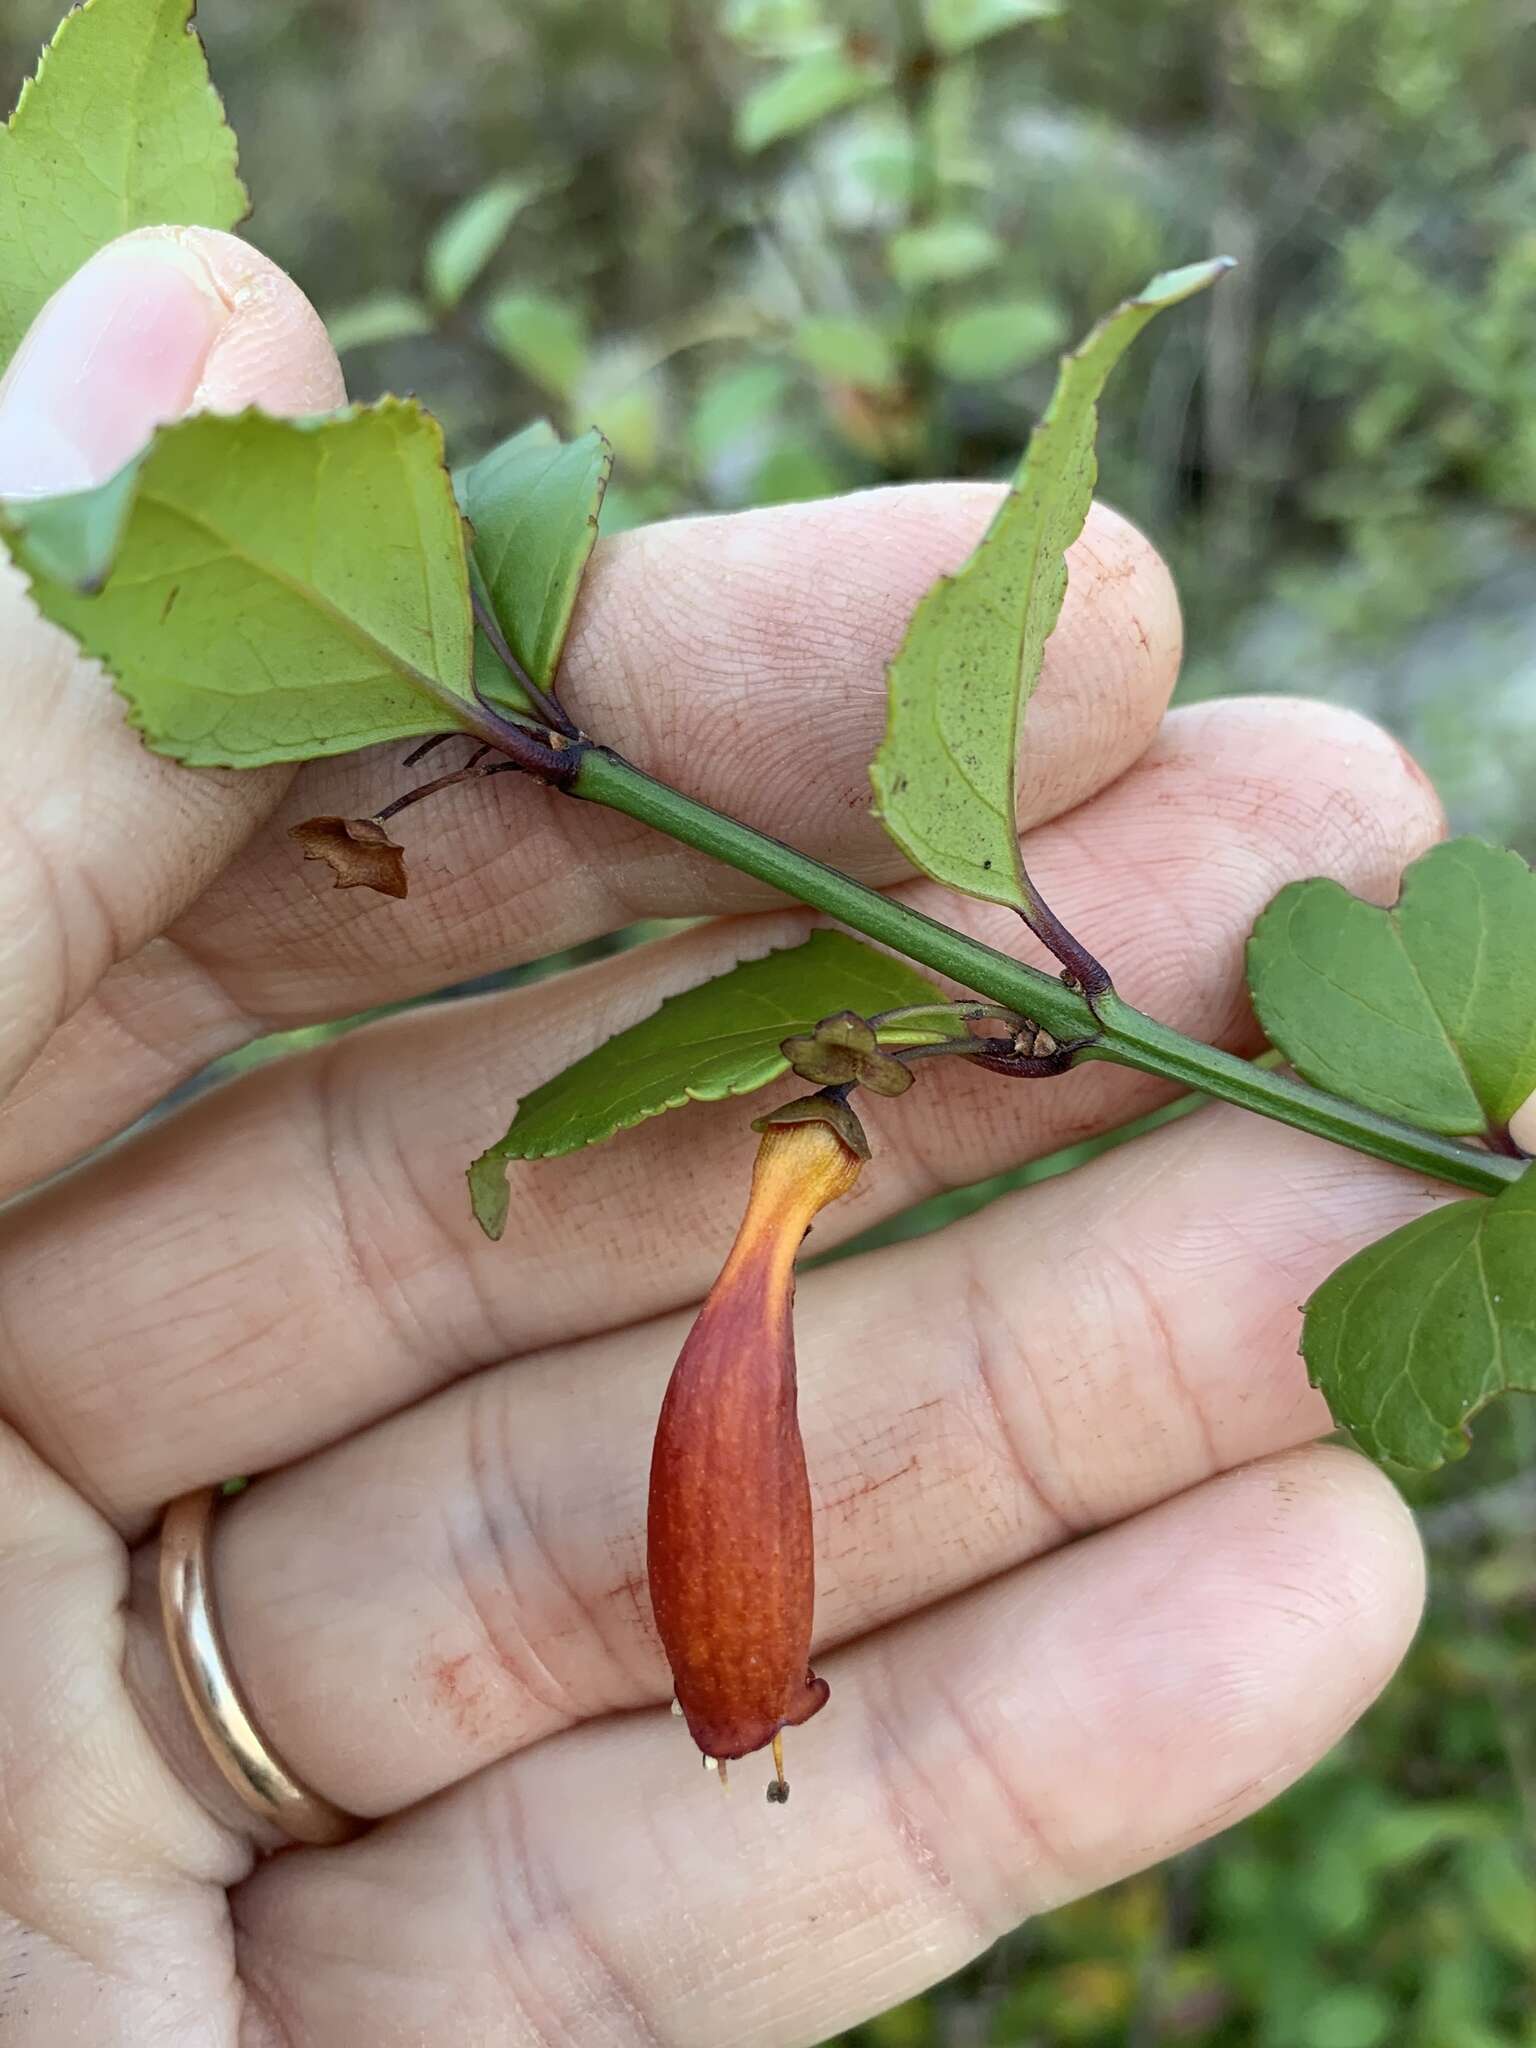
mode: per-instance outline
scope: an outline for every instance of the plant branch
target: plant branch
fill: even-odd
[[[574,740],[579,737],[578,729],[562,706],[535,683],[513,651],[490,607],[472,583],[471,600],[475,619],[500,663],[527,696],[541,722],[567,739]]]
[[[1471,1192],[1494,1195],[1521,1175],[1525,1164],[1412,1127],[1189,1038],[1143,1015],[1109,991],[1089,1001],[1054,978],[1002,954],[655,780],[605,748],[580,744],[553,758],[568,765],[557,779],[571,794],[635,818],[759,880],[1042,1026],[1061,1044],[1084,1040],[1074,1058],[1107,1060],[1155,1075]]]

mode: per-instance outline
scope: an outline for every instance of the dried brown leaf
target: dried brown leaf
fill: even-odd
[[[366,887],[400,900],[409,894],[404,851],[375,820],[321,816],[291,827],[290,834],[302,847],[305,858],[323,861],[332,869],[336,888]]]

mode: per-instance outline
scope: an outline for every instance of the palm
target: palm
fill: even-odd
[[[670,991],[800,931],[807,920],[684,852],[530,786],[457,794],[418,818],[409,903],[335,896],[293,860],[283,829],[305,814],[372,810],[399,772],[380,756],[283,775],[194,779],[147,756],[8,584],[0,624],[27,733],[0,828],[41,855],[9,900],[0,1181],[27,1194],[0,1230],[0,1543],[0,1871],[0,2039],[132,2043],[812,2043],[957,1967],[1022,1916],[1158,1858],[1256,1804],[1315,1757],[1379,1687],[1413,1626],[1419,1563],[1407,1517],[1370,1469],[1309,1442],[1327,1422],[1294,1357],[1294,1305],[1344,1249],[1419,1210],[1419,1186],[1291,1134],[1205,1115],[931,1238],[808,1276],[801,1286],[802,1417],[818,1506],[820,1668],[833,1704],[791,1740],[792,1805],[771,1811],[749,1764],[722,1798],[671,1718],[641,1570],[647,1445],[671,1357],[732,1229],[752,1144],[739,1106],[704,1107],[520,1179],[506,1244],[487,1246],[469,1220],[461,1170],[527,1086]],[[1107,513],[1087,533],[1031,730],[1029,865],[1147,1009],[1239,1048],[1253,1038],[1238,976],[1244,928],[1279,883],[1318,867],[1379,892],[1439,828],[1434,802],[1381,735],[1323,709],[1234,703],[1161,718],[1178,657],[1172,594],[1147,545]],[[653,764],[680,757],[701,795],[915,898],[856,796],[879,722],[880,668],[920,590],[967,551],[992,502],[986,490],[931,488],[657,531],[614,546],[594,572],[565,684],[582,721]],[[154,1617],[152,1528],[166,1498],[234,1472],[274,1473],[222,1511],[215,1566],[233,1659],[271,1742],[322,1793],[381,1823],[353,1847],[263,1859],[182,1719]],[[1150,1107],[1151,1083],[1096,1067],[1039,1087],[947,1072],[871,1118],[878,1164],[817,1229],[825,1248],[949,1181],[973,1180]],[[641,915],[712,920],[573,976],[395,1018],[246,1076],[46,1188],[46,1176],[253,1030],[341,1016],[553,951]],[[67,835],[48,802],[83,786],[88,801]],[[1012,945],[1009,920],[973,905],[973,928]],[[123,1655],[124,1545],[136,1549]]]

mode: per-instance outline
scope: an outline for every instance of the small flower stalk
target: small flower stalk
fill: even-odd
[[[746,1214],[725,1265],[699,1312],[672,1374],[658,1424],[651,1470],[648,1531],[648,1572],[653,1610],[674,1679],[676,1702],[706,1763],[719,1768],[772,1744],[776,1769],[769,1800],[786,1798],[780,1732],[806,1721],[827,1702],[829,1687],[809,1669],[815,1579],[811,1498],[799,1423],[792,1318],[795,1256],[819,1210],[851,1189],[867,1154],[862,1131],[847,1104],[833,1091],[789,1106],[765,1120]]]

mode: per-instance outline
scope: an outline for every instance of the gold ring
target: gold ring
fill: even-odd
[[[208,1541],[217,1492],[206,1489],[177,1498],[165,1509],[160,1536],[159,1583],[162,1620],[169,1651],[183,1699],[210,1756],[231,1788],[250,1811],[301,1843],[318,1846],[335,1846],[355,1838],[366,1824],[313,1792],[283,1763],[262,1736],[232,1669],[216,1609],[209,1570]]]

